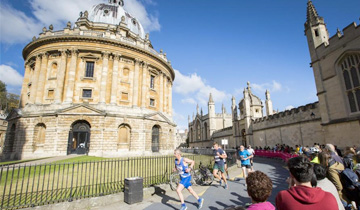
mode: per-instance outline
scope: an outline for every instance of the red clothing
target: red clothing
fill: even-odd
[[[280,191],[276,197],[276,206],[277,210],[318,210],[322,209],[331,210],[338,210],[338,206],[335,197],[330,193],[324,191],[319,187],[314,188],[303,186],[294,186],[287,190]]]

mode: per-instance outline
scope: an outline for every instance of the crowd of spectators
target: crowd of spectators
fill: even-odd
[[[284,152],[293,152],[300,155],[288,160],[287,165],[290,175],[287,181],[289,185],[288,189],[279,192],[276,196],[276,209],[280,210],[285,209],[330,209],[337,209],[341,210],[360,209],[360,151],[355,147],[347,147],[342,150],[331,144],[321,145],[315,144],[311,147],[298,145],[293,149],[287,145],[276,144],[273,148],[267,147],[263,148],[255,146],[255,150],[263,149]],[[265,173],[256,171],[249,174],[246,179],[247,187],[247,191],[252,201],[252,205],[247,208],[252,210],[265,209],[271,210],[275,208],[271,203],[267,202],[272,190],[272,183]],[[233,209],[245,209],[242,207],[234,207]]]

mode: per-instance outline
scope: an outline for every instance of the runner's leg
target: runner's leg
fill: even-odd
[[[242,165],[242,170],[244,178],[246,179],[247,175],[246,174],[246,169],[245,165]]]
[[[218,169],[214,169],[213,172],[214,177],[219,179],[220,180],[221,180],[220,176],[216,173],[218,173]]]
[[[184,190],[184,185],[180,184],[179,184],[176,190],[177,193],[181,202],[181,204],[184,204],[184,200],[182,192],[183,188]]]
[[[186,189],[197,199],[195,200],[199,200],[199,197],[195,191],[193,190],[191,186],[190,186]]]

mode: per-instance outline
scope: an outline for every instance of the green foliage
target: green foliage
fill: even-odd
[[[6,84],[0,80],[0,110],[5,110],[6,113],[10,113],[14,108],[18,108],[20,99],[19,95],[11,93],[8,93],[6,88]]]

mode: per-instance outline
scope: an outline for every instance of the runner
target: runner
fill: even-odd
[[[174,150],[175,162],[175,166],[174,171],[178,171],[180,175],[180,182],[178,186],[176,191],[180,199],[181,203],[181,209],[179,210],[186,210],[187,206],[185,205],[184,198],[182,192],[182,191],[185,187],[197,200],[199,205],[198,204],[198,209],[199,209],[203,206],[204,200],[203,198],[200,198],[192,188],[191,185],[191,176],[190,171],[193,167],[195,163],[194,161],[187,158],[185,158],[181,157],[181,152],[179,149],[175,149],[177,150]]]
[[[224,167],[227,177],[228,181],[230,179],[228,171],[227,162],[227,158],[225,158],[223,159],[224,163]],[[226,151],[224,149],[224,153],[227,157]],[[220,145],[219,147],[221,149],[222,149]]]
[[[248,173],[251,172],[250,159],[252,157],[254,157],[246,150],[245,150],[243,145],[241,145],[240,148],[239,154],[241,162],[243,174],[244,174],[244,178],[246,179],[247,175],[246,174],[246,170],[245,170],[246,168]]]
[[[253,162],[253,158],[255,154],[255,152],[251,147],[251,145],[249,145],[247,150],[252,156],[250,159],[251,171],[253,172],[254,171]]]
[[[220,148],[217,142],[214,142],[213,146],[214,148],[214,153],[213,151],[214,158],[215,160],[213,173],[214,177],[218,178],[220,186],[221,186],[222,183],[221,178],[224,180],[225,184],[224,188],[227,189],[228,189],[227,181],[225,175],[224,163],[223,159],[224,159],[227,157],[225,152]],[[220,172],[221,177],[217,174],[218,172],[219,170]]]

